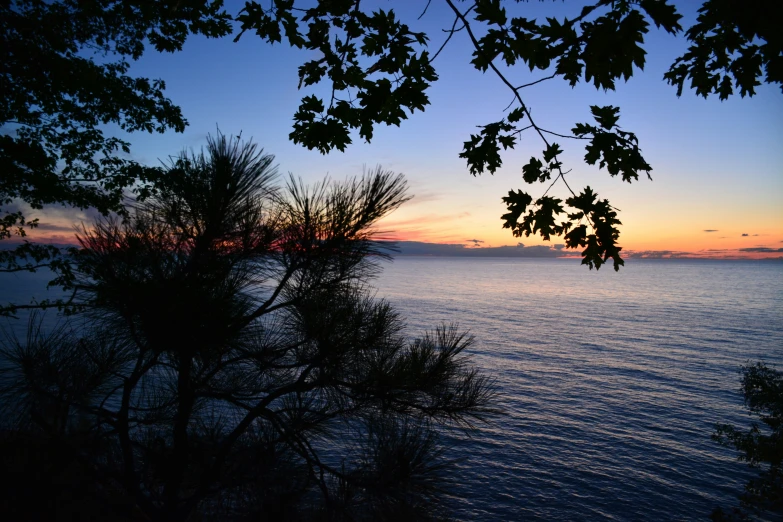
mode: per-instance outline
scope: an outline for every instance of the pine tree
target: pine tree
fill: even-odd
[[[225,519],[433,519],[444,515],[442,483],[445,462],[437,426],[469,427],[490,412],[491,384],[471,366],[464,351],[473,340],[453,327],[441,327],[417,340],[408,339],[401,319],[388,303],[373,298],[367,283],[389,252],[373,239],[375,222],[406,200],[404,178],[379,169],[344,183],[322,183],[310,189],[292,177],[283,188],[277,186],[273,158],[251,145],[218,134],[201,154],[184,154],[170,165],[158,194],[131,209],[126,220],[106,218],[80,234],[81,249],[75,259],[78,312],[71,323],[47,335],[33,328],[26,342],[10,339],[3,349],[9,363],[2,377],[5,422],[34,439],[75,467],[94,506],[125,505],[123,512],[158,520],[190,520],[197,515]]]

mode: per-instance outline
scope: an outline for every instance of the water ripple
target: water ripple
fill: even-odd
[[[748,423],[738,391],[738,366],[756,358],[783,365],[783,265],[777,262],[631,261],[621,273],[589,272],[571,260],[531,260],[435,258],[397,258],[377,283],[378,295],[391,301],[406,316],[412,336],[443,322],[456,322],[476,336],[475,361],[495,379],[500,390],[496,405],[505,413],[469,436],[453,430],[445,434],[457,463],[459,481],[454,485],[458,518],[465,520],[705,520],[715,506],[732,504],[749,472],[735,460],[735,454],[709,440],[715,422]]]

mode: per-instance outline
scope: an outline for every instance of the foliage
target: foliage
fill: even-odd
[[[140,0],[0,0],[0,128],[0,211],[0,240],[26,237],[26,228],[36,228],[38,221],[28,219],[29,210],[57,204],[81,208],[93,208],[105,215],[123,210],[122,197],[129,187],[143,197],[161,170],[140,164],[129,157],[129,144],[106,130],[161,132],[172,129],[181,133],[187,123],[179,108],[164,96],[165,82],[129,76],[130,61],[141,57],[147,46],[166,52],[180,51],[189,33],[217,37],[231,33],[230,16],[222,9],[222,0],[170,0],[151,2]],[[2,271],[34,270],[44,265],[61,272],[62,277],[56,284],[70,281],[66,255],[55,247],[25,242],[15,250],[0,251]]]
[[[760,469],[758,477],[749,481],[745,487],[745,493],[740,497],[743,507],[751,509],[757,513],[772,513],[783,514],[783,470],[780,466],[783,462],[783,372],[760,363],[742,367],[741,389],[747,410],[763,423],[752,422],[751,427],[747,430],[726,424],[718,424],[712,438],[722,445],[736,449],[739,453],[739,460],[747,462],[750,467]],[[718,520],[731,519],[731,513],[727,514],[719,509],[713,514],[713,519]],[[746,518],[748,514],[741,510],[734,510],[733,515],[737,518]]]
[[[589,187],[579,195],[569,187],[560,157],[563,150],[554,137],[585,141],[585,163],[606,169],[630,183],[653,169],[643,157],[635,134],[619,127],[619,108],[591,107],[596,124],[576,123],[569,135],[546,129],[534,120],[522,96],[523,88],[559,77],[573,86],[584,80],[598,89],[613,90],[618,80],[626,80],[645,66],[644,38],[651,24],[675,35],[681,31],[681,16],[668,0],[598,0],[572,19],[546,18],[544,21],[508,13],[521,10],[499,0],[473,0],[460,6],[452,0],[443,0],[455,15],[441,46],[433,54],[428,49],[430,35],[413,31],[390,10],[370,11],[355,0],[321,1],[300,6],[292,0],[274,0],[268,4],[249,0],[237,18],[242,30],[237,38],[252,31],[270,44],[285,40],[292,46],[319,52],[299,68],[299,88],[325,83],[331,92],[328,102],[313,94],[305,96],[294,118],[290,139],[326,154],[330,149],[344,150],[357,130],[360,138],[370,142],[376,124],[398,125],[416,110],[423,110],[429,104],[428,87],[438,78],[433,62],[457,32],[465,35],[474,47],[471,65],[480,72],[492,71],[514,96],[507,117],[479,126],[479,132],[466,139],[461,155],[472,174],[495,173],[503,164],[501,152],[515,148],[526,131],[534,132],[545,146],[541,158],[533,158],[521,169],[526,184],[551,183],[544,194],[534,202],[531,195],[514,189],[503,199],[510,211],[501,218],[515,236],[538,234],[548,241],[551,236],[565,236],[567,248],[582,248],[583,264],[598,268],[611,258],[616,271],[623,264],[616,211],[606,200],[576,208],[568,200],[584,202],[594,196]],[[783,20],[783,5],[776,0],[759,0],[751,6],[732,0],[705,0],[696,24],[684,34],[692,44],[687,53],[675,61],[665,79],[682,93],[685,81],[701,95],[718,94],[723,100],[733,93],[732,80],[742,96],[756,94],[754,89],[763,77],[764,82],[783,84],[783,43],[778,35]],[[543,76],[518,87],[509,80],[508,68],[524,67]],[[565,211],[562,200],[546,196],[554,183],[561,182],[571,196],[566,202],[573,210]],[[432,0],[422,3],[424,17]]]
[[[358,180],[307,187],[292,177],[284,188],[276,186],[272,158],[250,145],[220,135],[210,140],[206,153],[183,156],[168,166],[158,193],[133,207],[125,221],[106,218],[78,236],[83,248],[76,255],[76,287],[82,322],[45,334],[33,323],[26,343],[11,337],[5,341],[1,396],[6,429],[51,443],[69,466],[79,466],[89,494],[103,503],[114,497],[145,519],[184,520],[199,516],[226,519],[332,519],[369,520],[440,519],[444,460],[436,426],[468,427],[490,413],[491,383],[471,366],[464,351],[473,341],[453,327],[441,327],[417,340],[407,340],[401,320],[388,303],[371,298],[367,285],[387,247],[373,241],[375,223],[406,200],[404,178],[379,169]]]
[[[739,88],[741,96],[753,96],[761,78],[767,83],[783,85],[783,42],[780,37],[779,30],[783,6],[778,2],[768,0],[752,6],[731,0],[710,0],[701,7],[696,24],[687,31],[686,36],[692,43],[685,55],[677,59],[664,78],[678,89],[678,95],[682,93],[685,80],[690,79],[690,86],[699,94],[705,97],[711,94],[718,94],[723,101],[734,93],[734,87]]]

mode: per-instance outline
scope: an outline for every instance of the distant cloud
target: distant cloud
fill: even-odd
[[[102,216],[95,208],[81,209],[57,204],[45,205],[43,209],[33,209],[25,201],[15,200],[3,205],[0,214],[22,212],[28,222],[39,219],[39,224],[35,227],[26,227],[27,237],[23,239],[17,236],[5,240],[17,244],[26,239],[37,243],[50,244],[76,244],[76,238],[77,228],[83,224],[89,226]]]
[[[741,236],[742,237],[747,237],[750,235],[746,233],[742,233]]]
[[[706,229],[702,232],[709,233],[717,232],[720,230],[714,229]]]
[[[564,253],[550,247],[542,245],[526,247],[522,245],[494,247],[470,247],[463,244],[452,244],[430,243],[410,241],[399,241],[395,244],[399,252],[398,255],[439,256],[482,257],[524,257],[549,258],[562,257]]]
[[[3,213],[10,212],[22,212],[29,221],[36,218],[46,221],[38,226],[42,230],[74,231],[71,224],[82,222],[92,223],[101,217],[100,212],[93,208],[82,209],[58,204],[44,205],[44,209],[33,209],[26,203],[19,200],[15,200],[8,204],[2,206]],[[63,224],[57,224],[53,222],[60,222]],[[58,227],[56,228],[45,228],[47,227]]]
[[[465,239],[466,242],[473,243],[473,247],[480,247],[480,243],[481,244],[485,242],[483,240],[475,239]]]
[[[738,250],[742,252],[765,253],[783,253],[783,248],[756,247],[751,247],[747,248],[741,248]]]
[[[648,250],[644,251],[629,251],[624,253],[625,257],[631,259],[635,258],[646,259],[672,259],[694,257],[693,253],[679,251],[665,250]]]
[[[623,255],[628,259],[691,259],[714,260],[760,259],[766,259],[770,260],[777,259],[783,259],[783,256],[777,255],[783,253],[783,248],[778,249],[765,247],[752,247],[739,249],[717,248],[695,251],[653,250],[623,251]]]
[[[68,226],[64,226],[48,223],[39,223],[35,230],[41,231],[64,232],[69,233],[67,232],[74,233],[74,225]]]
[[[79,246],[74,237],[59,234],[43,237],[36,237],[29,234],[24,240],[31,240],[38,244],[43,244],[55,246],[61,248]],[[0,250],[15,248],[23,242],[23,239],[18,236],[14,236],[1,242],[0,243]]]

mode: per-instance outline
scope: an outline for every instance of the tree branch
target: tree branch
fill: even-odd
[[[531,124],[547,147],[551,146],[541,128],[535,122],[532,118],[530,111],[524,102],[517,87],[516,89],[491,60],[487,59],[489,66],[501,80],[513,93]],[[484,55],[484,51],[474,34],[469,23],[464,14],[461,13],[454,4],[452,0],[445,0],[456,15],[462,22],[476,51]],[[562,169],[558,166],[559,177],[564,180]],[[577,196],[566,182],[565,183],[572,195]]]
[[[552,79],[556,77],[557,73],[553,73],[552,75],[548,76],[532,82],[525,84],[519,86],[514,89],[519,90],[520,90],[527,87],[532,86],[547,80]]]

